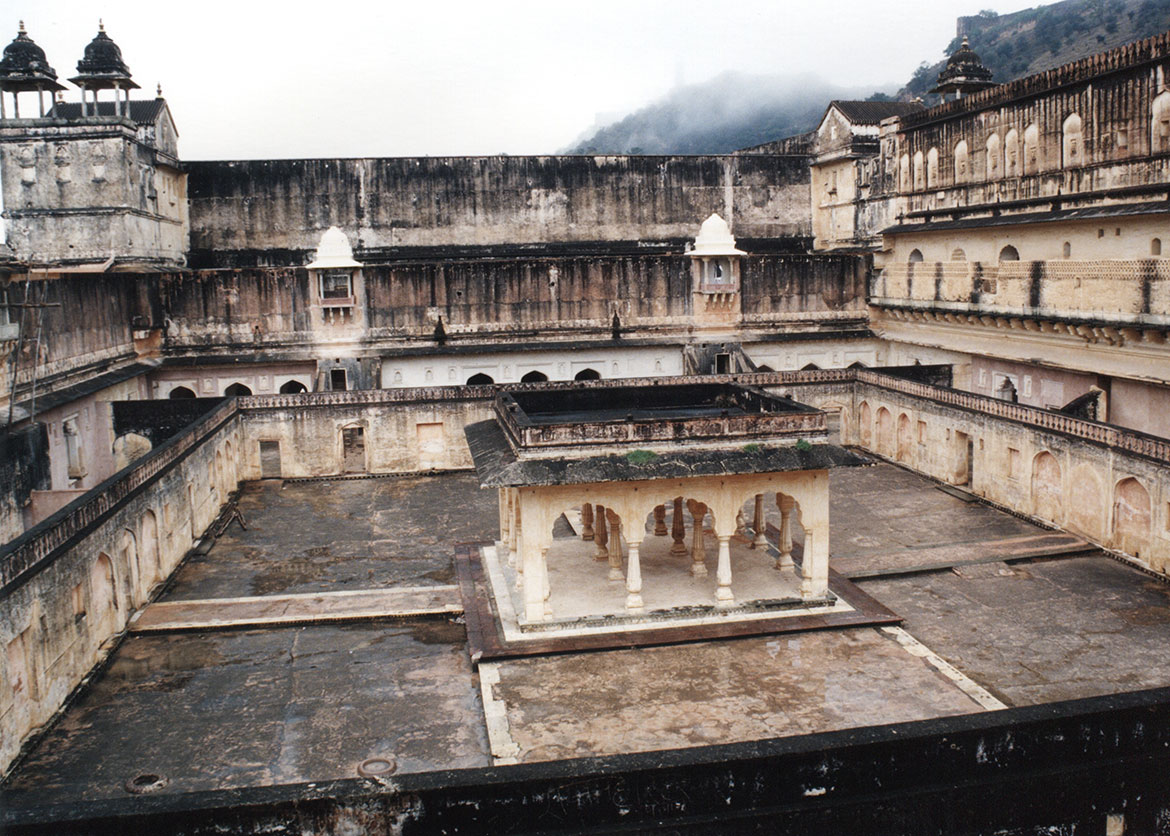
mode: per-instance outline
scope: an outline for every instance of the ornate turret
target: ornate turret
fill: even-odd
[[[41,116],[45,116],[43,92],[50,91],[50,113],[54,106],[53,93],[65,89],[57,80],[57,74],[49,64],[44,52],[27,34],[21,20],[17,36],[4,50],[3,57],[0,61],[0,118],[6,118],[2,93],[11,93],[14,107],[14,117],[19,119],[19,93],[37,91]]]
[[[115,90],[115,111],[120,115],[129,116],[129,90],[139,88],[133,80],[128,67],[124,61],[119,46],[106,34],[103,23],[99,20],[99,31],[85,49],[83,58],[77,64],[79,75],[69,80],[82,89],[82,115],[90,115],[85,91],[92,91],[93,114],[97,113],[98,91],[108,89]],[[125,91],[124,96],[119,97],[119,91]]]
[[[992,73],[982,62],[979,56],[970,47],[967,37],[964,35],[960,48],[948,59],[945,69],[938,75],[937,86],[930,92],[943,95],[954,92],[959,96],[993,86]]]

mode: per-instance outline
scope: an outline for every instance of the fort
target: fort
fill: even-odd
[[[0,61],[0,173],[7,238],[0,246],[0,415],[0,828],[15,832],[708,832],[717,826],[792,832],[1158,832],[1169,816],[1170,725],[1170,343],[1170,32],[1010,83],[995,84],[965,42],[938,80],[942,103],[832,101],[814,133],[724,155],[491,157],[185,161],[167,101],[141,97],[118,45],[101,29],[78,63],[75,102],[23,24]]]

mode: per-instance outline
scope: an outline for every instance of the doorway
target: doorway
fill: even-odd
[[[366,466],[364,431],[364,427],[344,427],[342,433],[343,473],[366,473]]]
[[[955,431],[955,461],[952,479],[953,484],[970,486],[973,481],[973,441],[967,433]]]
[[[261,479],[276,479],[281,478],[281,454],[279,441],[259,441]]]

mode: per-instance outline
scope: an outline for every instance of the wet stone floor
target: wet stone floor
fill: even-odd
[[[452,557],[455,543],[493,539],[498,526],[498,503],[496,490],[481,490],[473,474],[460,473],[437,476],[325,480],[298,482],[265,481],[245,485],[238,504],[249,526],[245,532],[234,522],[207,555],[188,558],[167,590],[166,601],[322,592],[453,583]]]
[[[10,776],[0,803],[16,808],[126,797],[125,782],[146,771],[166,776],[166,794],[352,777],[366,758],[394,755],[401,773],[488,765],[502,733],[521,761],[743,741],[982,710],[964,690],[923,656],[912,654],[886,630],[863,628],[515,659],[472,668],[461,618],[435,617],[133,635]],[[1025,704],[1170,684],[1170,587],[1102,555],[997,563],[1003,543],[1043,532],[1025,522],[943,493],[932,482],[887,464],[836,471],[832,478],[832,559],[881,569],[891,553],[945,547],[956,567],[858,581],[859,587],[904,617],[907,632],[1007,704]],[[189,559],[180,569],[166,595],[178,601],[451,584],[455,544],[496,538],[497,499],[468,473],[436,476],[247,485],[240,501],[249,530],[233,526],[206,556]],[[508,721],[489,735],[481,698],[481,677],[494,713]]]

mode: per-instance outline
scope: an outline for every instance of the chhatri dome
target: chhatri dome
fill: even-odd
[[[965,35],[958,50],[950,56],[945,67],[938,77],[936,87],[929,92],[945,95],[953,92],[960,96],[993,86],[992,73],[982,62],[979,56],[970,47],[968,39]]]
[[[16,92],[34,90],[65,90],[63,86],[57,83],[57,74],[48,62],[44,51],[27,34],[22,20],[19,24],[17,37],[4,49],[3,56],[0,60],[0,89]]]
[[[354,260],[351,246],[345,233],[338,226],[331,226],[322,236],[319,243],[314,261],[307,265],[307,269],[320,270],[361,268],[362,264]]]
[[[726,221],[718,213],[713,213],[704,221],[696,238],[690,256],[716,256],[747,255],[744,251],[737,249],[735,240]]]
[[[123,59],[120,48],[105,32],[103,24],[99,20],[99,31],[92,41],[86,46],[83,57],[77,65],[79,75],[70,80],[76,85],[93,89],[106,87],[135,88],[139,87],[131,79],[131,73]]]

